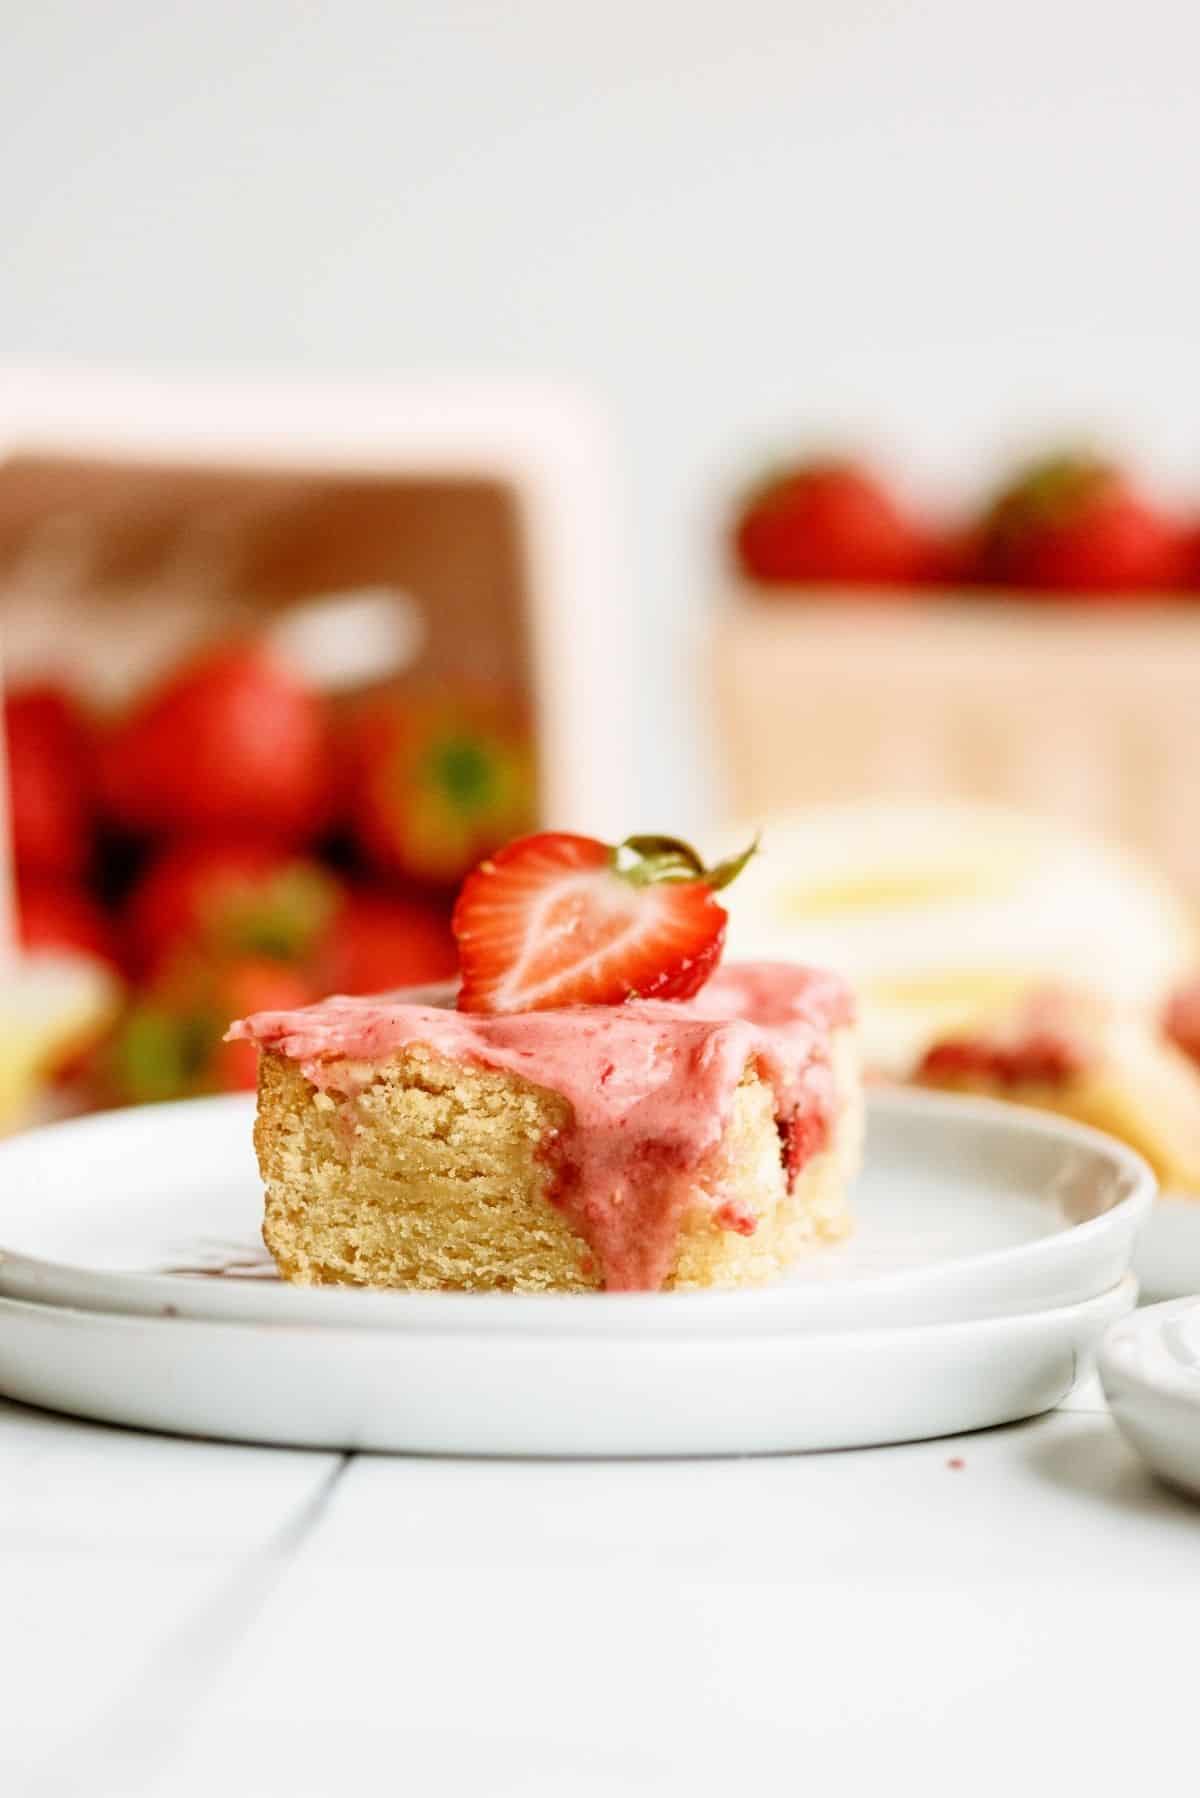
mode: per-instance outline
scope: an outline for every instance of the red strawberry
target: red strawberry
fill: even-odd
[[[910,585],[923,578],[931,551],[926,534],[905,515],[891,494],[872,474],[848,461],[813,461],[780,474],[752,495],[736,528],[735,547],[742,569],[756,581],[781,584],[815,582],[885,586]]]
[[[1165,1011],[1162,1022],[1165,1035],[1200,1067],[1200,980],[1193,980],[1173,993]]]
[[[369,858],[384,872],[452,888],[480,858],[533,823],[536,813],[536,787],[529,733],[518,709],[503,696],[467,687],[394,692],[364,707],[353,724],[350,747],[352,821],[359,841]]]
[[[101,793],[115,822],[134,832],[181,831],[247,833],[289,842],[308,839],[322,827],[327,816],[329,779],[324,710],[320,699],[269,653],[252,645],[232,645],[212,652],[190,663],[141,701],[104,743],[100,761]]]
[[[1183,585],[1186,591],[1193,593],[1200,591],[1200,522],[1193,522],[1184,532],[1182,551],[1183,569]]]
[[[313,860],[260,843],[232,842],[183,844],[167,848],[141,878],[127,901],[125,918],[131,962],[152,971],[184,949],[223,957],[251,955],[282,962],[309,963],[320,951],[339,901],[339,882],[331,872]]]
[[[349,893],[335,916],[323,965],[326,983],[337,992],[363,994],[434,983],[452,978],[457,970],[457,951],[446,914],[428,903],[360,888]]]
[[[108,916],[91,896],[81,888],[61,882],[21,880],[17,893],[17,910],[20,941],[26,949],[61,949],[78,951],[120,968],[120,957],[116,933]]]
[[[224,971],[215,996],[219,1018],[219,1039],[213,1046],[208,1078],[218,1091],[253,1090],[257,1083],[257,1049],[251,1042],[224,1042],[225,1033],[234,1020],[260,1010],[290,1010],[313,1002],[319,995],[313,981],[295,970],[283,968],[274,963],[245,960]]]
[[[309,1003],[318,996],[312,983],[297,972],[273,962],[250,958],[219,968],[200,963],[181,964],[143,993],[125,1014],[105,1055],[106,1096],[119,1103],[145,1103],[215,1092],[252,1089],[256,1082],[256,1057],[252,1044],[225,1044],[222,1039],[231,1021],[253,1009],[288,1009]]]
[[[90,789],[88,733],[80,709],[65,692],[47,684],[11,691],[4,703],[4,726],[6,731],[13,849],[16,866],[24,873],[72,878],[81,875],[91,854],[92,806]]]
[[[980,546],[977,529],[973,526],[951,526],[931,538],[925,572],[929,586],[956,589],[975,584],[979,575]]]
[[[1183,584],[1186,554],[1184,536],[1174,522],[1144,497],[1116,465],[1090,455],[1062,454],[1048,457],[1027,467],[993,502],[982,522],[979,540],[979,575],[987,583],[1043,593],[1073,593],[1118,602],[1134,596],[1166,592]]]
[[[715,968],[723,946],[727,914],[713,895],[739,874],[756,845],[740,857],[708,871],[690,846],[666,837],[634,837],[615,848],[589,837],[543,832],[517,840],[480,864],[464,883],[452,916],[462,974],[459,1009],[492,1013],[555,1008],[574,1004],[618,1004],[630,998],[686,999],[698,991]]]

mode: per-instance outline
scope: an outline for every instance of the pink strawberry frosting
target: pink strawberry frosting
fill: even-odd
[[[352,1096],[379,1062],[418,1045],[441,1057],[515,1075],[565,1098],[573,1119],[544,1150],[557,1173],[552,1194],[596,1255],[608,1290],[654,1289],[667,1277],[682,1217],[693,1204],[705,1203],[721,1226],[745,1233],[748,1219],[721,1193],[701,1184],[702,1163],[719,1142],[747,1066],[771,1084],[789,1178],[827,1143],[837,1106],[830,1056],[831,1033],[853,1021],[853,1002],[847,986],[834,975],[786,964],[762,963],[725,966],[689,1002],[645,1001],[498,1015],[454,1011],[452,989],[363,998],[337,996],[301,1010],[259,1013],[233,1025],[230,1038],[254,1042],[295,1062],[314,1086]]]

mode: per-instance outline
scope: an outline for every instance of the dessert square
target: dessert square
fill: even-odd
[[[635,1291],[759,1285],[777,1279],[814,1246],[850,1228],[847,1188],[858,1163],[862,1126],[851,995],[835,976],[779,963],[722,967],[691,1000],[642,1000],[490,1015],[451,1010],[452,994],[330,1000],[298,1011],[257,1014],[234,1028],[261,1049],[256,1148],[266,1191],[264,1238],[284,1277],[297,1283],[442,1290]]]
[[[927,1050],[916,1073],[919,1084],[944,1090],[1001,1098],[1063,1115],[1118,1137],[1146,1158],[1163,1188],[1200,1189],[1200,1081],[1184,1053],[1161,1033],[1154,1018],[1091,993],[1059,988],[1035,991],[1002,1017],[976,1029],[943,1038]]]

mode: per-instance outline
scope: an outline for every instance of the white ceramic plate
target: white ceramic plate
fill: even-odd
[[[492,1455],[613,1456],[741,1454],[844,1448],[946,1435],[1012,1421],[1049,1409],[1068,1394],[1097,1339],[1135,1303],[1136,1284],[1129,1275],[1115,1290],[1068,1308],[958,1323],[835,1332],[685,1330],[669,1335],[627,1329],[607,1335],[473,1332],[201,1321],[94,1311],[0,1299],[0,1390],[23,1402],[116,1423],[183,1434],[332,1449]]]
[[[1104,1137],[1045,1115],[934,1094],[890,1090],[871,1095],[865,1170],[853,1194],[857,1228],[850,1242],[814,1254],[787,1284],[766,1291],[665,1295],[410,1294],[287,1287],[277,1280],[260,1241],[261,1189],[251,1150],[252,1100],[233,1098],[118,1112],[62,1124],[0,1144],[0,1296],[85,1310],[376,1331],[604,1336],[794,1330],[851,1330],[960,1321],[1067,1307],[1108,1291],[1122,1279],[1152,1195],[1153,1179],[1137,1156]]]
[[[1200,1299],[1190,1298],[1146,1307],[1109,1330],[1098,1356],[1101,1377],[1115,1420],[1136,1450],[1169,1482],[1200,1497]]]
[[[1139,1236],[1134,1263],[1143,1297],[1150,1302],[1200,1294],[1200,1195],[1166,1192],[1158,1197]]]
[[[1109,1139],[1015,1108],[898,1091],[871,1098],[866,1171],[855,1194],[855,1240],[814,1256],[789,1284],[762,1293],[546,1296],[382,1293],[287,1288],[273,1278],[257,1241],[261,1198],[250,1148],[251,1103],[234,1099],[111,1114],[21,1137],[0,1149],[0,1390],[20,1400],[101,1419],[170,1431],[320,1447],[492,1454],[696,1454],[832,1448],[952,1433],[1028,1416],[1061,1400],[1099,1332],[1134,1303],[1126,1267],[1154,1186],[1142,1162]],[[212,1279],[181,1269],[231,1270]]]

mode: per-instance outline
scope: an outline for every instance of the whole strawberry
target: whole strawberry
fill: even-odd
[[[447,980],[456,972],[457,956],[446,910],[423,898],[401,896],[362,885],[347,888],[332,870],[308,857],[261,844],[232,842],[169,845],[146,871],[126,901],[125,926],[130,964],[153,978],[182,960],[214,966],[247,959],[294,969],[320,990],[362,994]]]
[[[1183,572],[1182,585],[1185,591],[1191,594],[1200,593],[1200,523],[1194,519],[1186,525],[1183,534],[1182,553]]]
[[[72,879],[83,872],[91,856],[93,816],[90,735],[82,713],[68,692],[51,684],[40,684],[12,690],[4,700],[3,725],[6,738],[13,856],[17,867],[24,875]]]
[[[17,884],[16,903],[19,940],[26,950],[63,950],[77,952],[106,963],[115,971],[120,971],[122,960],[116,931],[109,916],[82,886],[71,882],[21,878]]]
[[[1163,1014],[1162,1025],[1165,1036],[1200,1067],[1200,980],[1193,979],[1177,989],[1171,996]]]
[[[127,898],[124,917],[130,964],[153,973],[184,953],[216,960],[248,956],[297,965],[311,965],[324,954],[326,940],[341,902],[341,886],[335,875],[313,859],[263,843],[234,841],[169,845],[152,861]]]
[[[399,689],[363,706],[352,722],[348,750],[351,820],[359,844],[369,861],[383,873],[437,886],[454,887],[481,857],[535,822],[536,783],[530,734],[520,708],[503,695],[466,686]]]
[[[403,897],[359,886],[347,892],[332,921],[322,960],[322,983],[333,991],[351,994],[369,994],[448,981],[456,972],[459,959],[446,911],[420,898]]]
[[[256,1082],[256,1055],[252,1044],[223,1042],[230,1021],[252,1009],[288,1009],[308,1004],[319,996],[312,983],[296,970],[250,956],[222,966],[183,961],[154,981],[128,1008],[100,1057],[98,1077],[102,1097],[109,1103],[128,1104],[147,1103],[225,1091],[252,1090]]]
[[[768,584],[823,583],[838,585],[905,586],[924,579],[931,552],[927,534],[907,515],[879,478],[851,461],[811,461],[776,475],[751,496],[736,527],[735,550],[741,567],[753,580]]]
[[[616,1005],[635,998],[684,1000],[698,992],[719,962],[728,916],[714,895],[737,876],[756,849],[709,870],[690,846],[670,837],[638,836],[615,847],[585,836],[551,832],[520,838],[480,864],[464,882],[452,915],[462,979],[458,1003],[460,1010],[492,1013],[550,1009],[573,1005]]]
[[[985,583],[1045,594],[1080,594],[1094,601],[1119,601],[1170,591],[1184,580],[1184,537],[1175,522],[1137,490],[1127,475],[1116,464],[1093,455],[1068,453],[1049,456],[1028,466],[997,496],[983,518],[978,535],[978,575]]]
[[[299,842],[314,836],[328,816],[329,765],[323,702],[281,662],[258,646],[240,644],[219,648],[191,662],[144,698],[110,733],[100,757],[101,794],[110,818],[134,833],[196,833],[261,834],[280,842]]]

